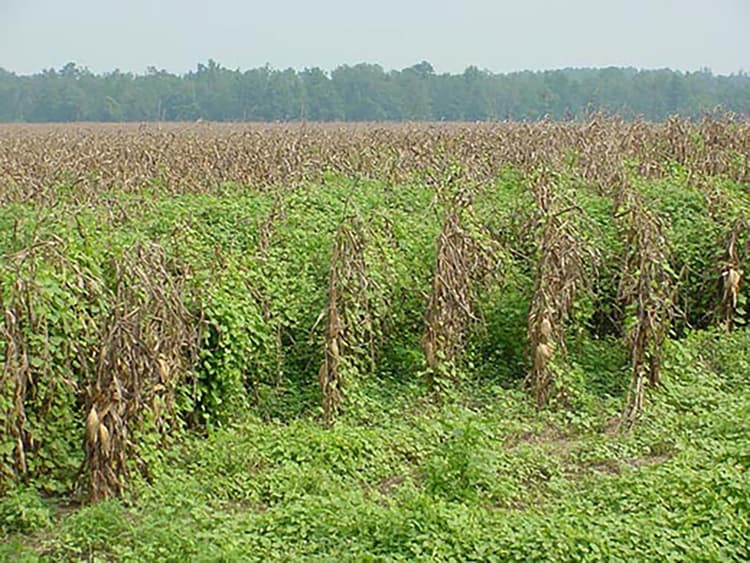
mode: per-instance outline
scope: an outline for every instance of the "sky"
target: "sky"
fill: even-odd
[[[708,67],[718,75],[750,70],[750,0],[369,0],[281,0],[249,1],[210,0],[0,0],[0,67],[24,75],[74,62],[97,73],[118,70],[143,73],[151,66],[180,74],[211,58],[228,68],[248,69],[269,64],[275,68],[319,67],[329,71],[342,64],[377,63],[388,69],[400,69],[427,59],[438,72],[460,73],[470,64],[496,73],[575,67],[629,66],[639,68],[667,68],[690,71]]]

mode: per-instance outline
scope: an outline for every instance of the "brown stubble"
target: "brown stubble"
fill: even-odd
[[[229,182],[258,189],[320,181],[325,173],[385,180],[393,184],[425,177],[434,171],[436,160],[461,163],[466,178],[476,183],[492,181],[504,167],[511,166],[528,174],[542,166],[556,166],[575,154],[575,171],[584,179],[603,188],[623,183],[622,161],[633,162],[642,177],[658,177],[669,173],[668,162],[687,166],[691,173],[724,176],[743,182],[750,180],[750,124],[731,116],[694,123],[675,117],[664,123],[629,122],[596,115],[584,123],[467,123],[269,124],[114,124],[0,125],[0,203],[31,201],[52,206],[61,196],[83,202],[97,201],[109,190],[136,192],[149,185],[170,193],[209,191]]]

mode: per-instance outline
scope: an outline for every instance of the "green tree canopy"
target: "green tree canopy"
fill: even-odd
[[[73,63],[31,75],[18,75],[0,68],[0,122],[196,120],[233,121],[346,120],[350,121],[395,120],[458,120],[475,121],[499,119],[526,120],[583,118],[597,110],[632,118],[640,116],[658,121],[674,113],[695,119],[718,108],[750,116],[750,75],[715,76],[707,68],[696,72],[624,68],[574,69],[494,74],[471,65],[462,74],[438,74],[427,60],[400,70],[386,71],[376,64],[341,65],[329,73],[317,68],[279,70],[266,66],[245,71],[226,68],[212,59],[181,76],[151,67],[142,75],[115,71],[97,75]]]

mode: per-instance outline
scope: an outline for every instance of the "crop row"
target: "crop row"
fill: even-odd
[[[4,360],[0,384],[0,487],[24,479],[54,491],[85,485],[92,499],[121,494],[133,472],[148,475],[149,459],[182,430],[227,423],[250,412],[282,420],[313,410],[327,424],[368,411],[372,385],[421,380],[429,397],[449,400],[466,379],[526,387],[540,407],[575,409],[592,392],[622,398],[621,429],[633,427],[648,400],[648,390],[659,385],[664,343],[695,328],[737,329],[747,321],[741,284],[748,251],[747,125],[711,122],[693,125],[674,120],[662,126],[593,121],[587,124],[329,128],[252,128],[193,125],[189,131],[122,129],[30,129],[0,136],[6,161],[24,163],[2,177],[5,204],[0,211],[0,351]],[[610,358],[604,371],[593,358],[599,353]]]

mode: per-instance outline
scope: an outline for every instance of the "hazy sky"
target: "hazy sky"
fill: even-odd
[[[460,72],[470,64],[495,72],[587,66],[627,66],[689,70],[709,67],[716,73],[725,74],[750,69],[750,0],[385,0],[249,1],[211,0],[0,0],[0,66],[24,75],[73,61],[99,72],[118,69],[143,73],[149,65],[182,73],[211,58],[228,67],[245,69],[269,64],[275,68],[318,66],[328,71],[341,64],[371,62],[398,69],[426,59],[440,72]]]

